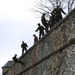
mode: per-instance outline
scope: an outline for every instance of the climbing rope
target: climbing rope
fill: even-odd
[[[30,75],[32,75],[34,70],[34,65],[36,62],[37,57],[38,59],[38,51],[39,47],[38,49],[39,45],[37,45],[35,51],[34,52],[32,64],[32,69],[30,69],[29,74]]]

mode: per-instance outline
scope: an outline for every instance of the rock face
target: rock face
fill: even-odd
[[[22,56],[21,55],[20,60],[24,62],[25,64],[25,66],[22,65],[18,63],[16,63],[12,66],[10,67],[8,71],[3,74],[6,75],[75,75],[75,9],[73,9],[62,21],[53,26],[48,34],[46,35],[33,46]]]

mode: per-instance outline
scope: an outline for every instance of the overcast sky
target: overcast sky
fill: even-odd
[[[17,54],[19,58],[19,55],[20,57],[22,53],[21,49],[21,45],[22,41],[24,41],[28,44],[29,48],[33,45],[33,34],[35,33],[37,35],[39,34],[35,32],[37,25],[38,21],[39,23],[38,19],[35,18],[35,16],[33,16],[31,12],[27,11],[33,6],[34,0],[0,0],[0,66],[1,67],[7,62],[8,61],[13,59],[11,58],[15,55],[13,54]],[[1,74],[2,70],[1,68],[0,67],[0,74]]]

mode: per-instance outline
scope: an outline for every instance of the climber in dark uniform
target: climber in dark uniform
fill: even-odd
[[[23,40],[21,45],[22,51],[22,56],[24,54],[24,50],[27,51],[28,44],[27,46],[26,42],[25,44]]]
[[[50,27],[51,30],[51,28],[56,22],[56,17],[54,12],[52,12],[48,22],[48,26]]]
[[[38,37],[34,34],[33,33],[34,40],[34,44],[38,41]]]
[[[56,15],[56,22],[60,21],[62,18],[62,14],[60,13],[67,14],[62,10],[64,9],[60,8],[59,4],[53,11]]]
[[[46,29],[46,34],[48,31],[48,26],[47,21],[45,17],[45,13],[43,13],[41,17],[41,21],[44,26]]]
[[[15,54],[15,55],[12,59],[16,62],[14,63],[19,63],[23,65],[26,65],[24,63],[17,58],[17,54]]]
[[[44,32],[45,28],[44,27],[39,24],[41,23],[38,23],[38,27],[35,31],[37,32],[39,29],[39,38],[40,40],[41,36],[44,36]]]

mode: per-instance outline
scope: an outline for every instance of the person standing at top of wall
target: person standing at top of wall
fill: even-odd
[[[26,42],[25,44],[23,40],[21,45],[22,51],[22,56],[24,53],[24,51],[27,51],[28,44],[27,46]]]
[[[59,5],[57,5],[57,6],[53,11],[56,16],[56,22],[60,21],[62,18],[62,14],[60,13],[67,14],[63,11],[62,7],[61,9]]]

